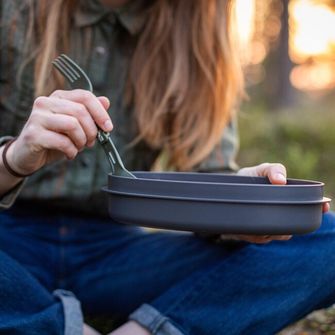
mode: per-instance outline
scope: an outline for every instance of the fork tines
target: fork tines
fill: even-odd
[[[66,55],[62,55],[58,57],[51,63],[71,82],[73,82],[79,79],[80,77],[80,73],[78,73],[68,61],[64,56]]]

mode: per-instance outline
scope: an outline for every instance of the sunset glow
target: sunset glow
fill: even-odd
[[[312,0],[293,0],[290,7],[292,29],[290,36],[290,55],[292,60],[300,65],[294,67],[291,74],[291,83],[298,89],[306,91],[317,91],[331,89],[335,86],[335,12],[329,7],[324,4],[316,2]]]
[[[293,22],[294,30],[291,35],[291,39],[290,44],[294,60],[298,62],[306,57],[330,54],[334,52],[335,44],[335,12],[325,5],[316,3],[312,0],[296,0],[292,2],[290,10]]]
[[[236,0],[235,9],[236,7],[236,12],[237,30],[239,47],[242,49],[244,57],[243,57],[242,61],[246,62],[250,56],[247,51],[254,32],[255,7],[255,0]]]
[[[322,90],[328,90],[335,87],[335,11],[331,7],[326,5],[326,1],[317,0],[290,0],[289,10],[290,22],[289,52],[291,60],[296,64],[293,69],[291,75],[291,79],[292,85],[301,90],[307,91]],[[281,23],[277,16],[273,16],[269,3],[253,0],[236,0],[236,12],[238,41],[241,51],[242,62],[247,65],[260,66],[268,54],[269,50],[269,43],[264,40],[263,36],[273,40],[277,39],[280,31]],[[256,20],[260,25],[267,21],[267,25],[261,34],[255,35],[257,32],[255,24]],[[257,76],[260,78],[251,78],[251,82],[256,83],[263,77]],[[252,73],[260,73],[261,69],[257,70],[247,70]]]
[[[309,91],[330,89],[335,87],[335,71],[331,64],[319,64],[315,65],[301,65],[297,66],[292,70],[291,75],[291,81],[294,86],[299,89],[305,91]]]
[[[255,13],[255,1],[253,0],[236,0],[236,16],[238,28],[238,32],[241,40],[242,42],[247,43],[251,39],[253,32],[253,25]]]

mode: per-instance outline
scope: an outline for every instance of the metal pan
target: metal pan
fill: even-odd
[[[134,172],[136,179],[109,174],[108,181],[108,187],[104,188],[109,197],[109,214],[117,222],[156,228],[210,233],[235,234],[298,234],[307,233],[315,230],[320,226],[322,218],[322,204],[330,200],[323,197],[323,183],[314,181],[288,179],[287,185],[272,185],[265,177],[252,177],[221,174],[191,173],[182,173],[166,172],[162,173],[148,172]]]

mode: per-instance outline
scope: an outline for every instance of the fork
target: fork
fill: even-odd
[[[82,68],[71,59],[71,58],[64,54],[63,54],[58,57],[52,62],[53,66],[60,72],[69,83],[72,89],[83,89],[88,91],[93,92],[93,87],[91,82],[89,78]],[[136,178],[131,172],[126,169],[118,152],[112,140],[109,132],[105,132],[98,127],[98,132],[97,137],[98,141],[102,146],[105,152],[112,169],[112,174],[132,178]]]

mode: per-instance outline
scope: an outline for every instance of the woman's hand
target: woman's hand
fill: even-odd
[[[268,177],[272,184],[282,185],[286,185],[286,175],[287,177],[286,168],[282,164],[276,163],[264,163],[257,166],[252,167],[248,167],[240,169],[237,174],[247,176],[259,176]],[[289,235],[268,235],[264,236],[252,235],[235,235],[231,238],[235,239],[242,240],[253,243],[262,243],[260,244],[268,243],[274,240],[279,240],[284,241],[288,240],[293,236]],[[326,203],[323,208],[324,213],[329,210],[329,203]]]
[[[9,149],[7,155],[7,159],[10,166],[19,173],[26,175],[33,173],[48,163],[64,158],[73,159],[86,147],[93,147],[97,134],[97,128],[96,124],[105,131],[111,131],[113,127],[110,117],[107,112],[110,103],[106,97],[97,97],[88,91],[82,90],[77,90],[69,91],[59,90],[54,92],[48,97],[39,97],[35,100],[31,114],[19,136]]]

